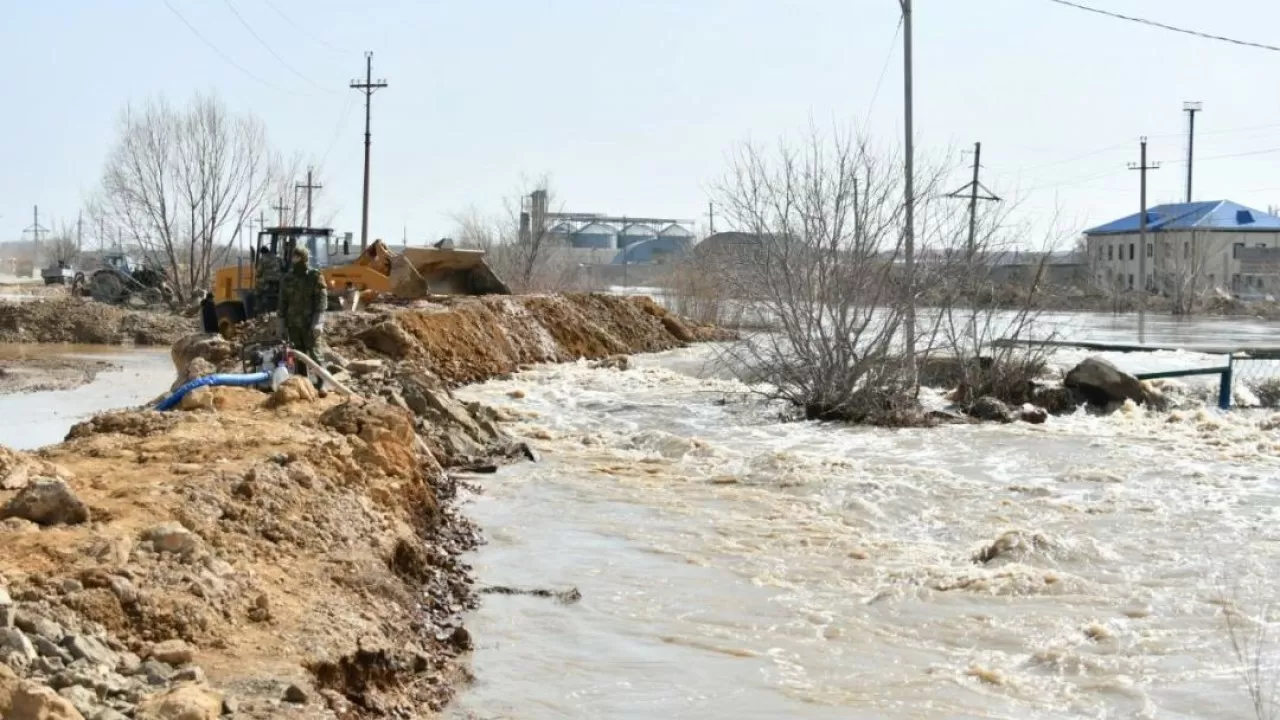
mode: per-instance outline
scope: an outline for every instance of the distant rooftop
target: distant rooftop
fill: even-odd
[[[1167,204],[1149,208],[1147,212],[1147,231],[1154,232],[1188,230],[1245,232],[1256,231],[1280,231],[1280,217],[1225,200],[1186,203]],[[1140,231],[1140,212],[1084,231],[1086,235],[1127,234]]]

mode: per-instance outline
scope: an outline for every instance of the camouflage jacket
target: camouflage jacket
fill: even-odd
[[[279,317],[283,319],[286,326],[299,328],[310,327],[321,318],[327,307],[328,300],[327,289],[323,276],[318,270],[308,269],[305,274],[300,275],[292,271],[283,274],[280,284],[280,294],[278,308]]]
[[[279,259],[275,255],[263,253],[259,255],[256,271],[258,283],[264,287],[268,287],[278,285],[281,279],[282,272]]]

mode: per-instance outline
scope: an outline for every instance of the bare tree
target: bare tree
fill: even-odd
[[[716,207],[722,208],[728,225],[741,231],[742,241],[723,248],[716,258],[732,296],[748,300],[775,324],[777,332],[754,335],[730,347],[729,360],[742,378],[755,382],[771,398],[783,400],[801,410],[806,418],[888,423],[910,421],[915,409],[914,360],[895,340],[915,298],[904,297],[899,258],[903,234],[903,195],[894,156],[874,152],[867,143],[841,134],[829,140],[815,130],[799,145],[780,144],[774,153],[746,143],[734,153],[727,175],[714,188]],[[934,181],[925,180],[920,197],[929,198]]]
[[[505,199],[503,212],[489,217],[473,208],[455,215],[453,237],[462,246],[483,249],[487,254],[487,261],[496,273],[517,293],[555,292],[583,288],[584,276],[567,243],[567,238],[556,232],[549,213],[555,202],[548,178],[544,176],[532,182],[524,181],[515,196]]]
[[[51,265],[63,264],[71,267],[81,252],[80,243],[75,227],[70,226],[65,223],[59,223],[57,228],[42,244],[42,252],[45,262]]]
[[[152,99],[140,108],[129,106],[121,113],[118,138],[106,161],[97,202],[103,221],[121,235],[124,242],[141,248],[148,261],[163,270],[179,302],[189,302],[207,289],[214,269],[223,263],[250,216],[266,203],[269,191],[281,175],[279,162],[269,150],[265,128],[256,116],[234,114],[215,96],[196,96],[181,110],[162,99]]]

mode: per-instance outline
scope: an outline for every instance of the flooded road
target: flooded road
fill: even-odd
[[[98,372],[92,381],[73,389],[13,394],[0,394],[0,443],[16,449],[30,449],[61,441],[74,423],[104,410],[140,405],[167,391],[175,376],[168,350],[136,349],[102,346],[0,344],[0,360],[85,361],[110,363],[113,368]]]
[[[1261,613],[1280,570],[1280,420],[1264,410],[1056,417],[1044,426],[957,426],[905,432],[780,422],[735,382],[698,377],[708,347],[637,358],[627,373],[575,365],[543,368],[463,391],[464,396],[508,409],[514,431],[533,440],[544,462],[509,467],[488,478],[468,509],[491,539],[473,560],[481,584],[580,589],[583,600],[570,606],[539,598],[488,596],[469,624],[477,643],[474,684],[459,700],[454,716],[481,718],[1114,718],[1253,717],[1224,626],[1223,607]],[[1215,344],[1268,334],[1270,327],[1244,325],[1230,341],[1211,327],[1180,327]],[[1195,357],[1172,352],[1162,360],[1184,365]],[[1162,358],[1131,356],[1148,365]]]

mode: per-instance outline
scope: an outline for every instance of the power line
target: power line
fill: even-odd
[[[230,0],[224,0],[224,2],[236,18],[255,39],[278,61],[288,70],[313,86],[321,90],[327,89],[315,82],[292,66],[268,43],[260,36],[256,32],[252,27],[237,10]]]
[[[338,52],[351,52],[348,50],[337,47],[301,27],[282,11],[270,0],[265,0],[266,5],[274,11],[291,26],[300,33],[306,35],[316,42]]]
[[[162,0],[168,9],[200,40],[226,62],[248,77],[265,86],[276,91],[296,95],[297,93],[275,85],[263,79],[236,62],[210,41],[175,8],[168,0]]]
[[[353,100],[354,96],[347,94],[343,109],[340,114],[340,118],[334,132],[330,143],[320,160],[319,165],[323,170],[325,163],[339,139],[349,119],[350,113],[353,108]]]
[[[1047,0],[1053,3],[1113,18],[1145,25],[1169,31],[1241,46],[1276,52],[1280,52],[1280,47],[1266,44],[1240,40],[1199,31],[1182,28],[1151,20],[1122,14],[1089,6],[1068,0]]]
[[[864,127],[870,123],[870,119],[890,63],[891,62],[898,38],[902,28],[902,19],[900,17],[883,64],[870,102],[868,106],[866,116],[864,122]]]

